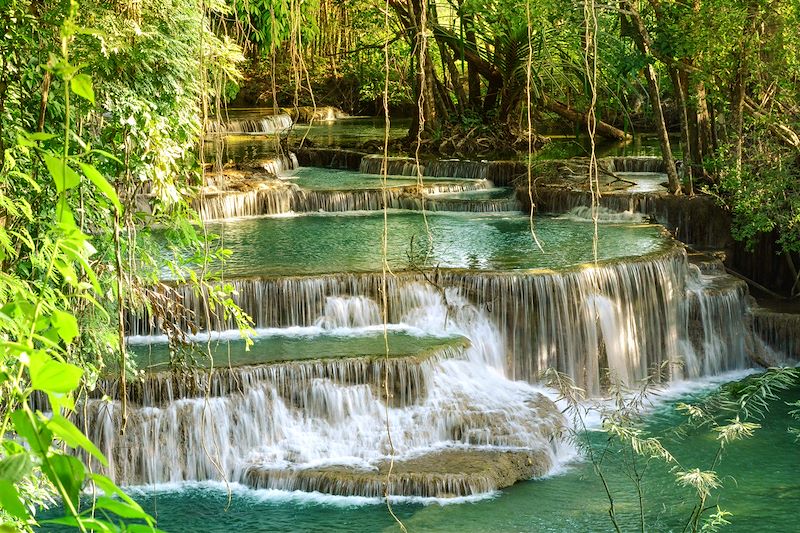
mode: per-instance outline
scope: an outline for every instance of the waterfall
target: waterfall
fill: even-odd
[[[225,121],[221,122],[213,121],[209,122],[206,130],[210,133],[227,134],[248,133],[271,134],[279,133],[289,128],[293,125],[292,118],[287,114],[281,113],[274,115],[269,115],[259,119],[248,119]]]
[[[747,360],[743,337],[748,329],[742,324],[746,293],[742,287],[725,290],[700,290],[694,286],[686,287],[689,266],[683,249],[675,248],[666,252],[633,260],[619,261],[561,271],[503,272],[439,271],[435,279],[436,285],[452,291],[483,311],[505,338],[505,371],[514,379],[536,382],[541,371],[554,368],[569,375],[590,393],[600,393],[603,377],[600,361],[606,361],[611,329],[615,330],[614,355],[627,366],[626,375],[630,383],[643,378],[655,367],[667,361],[686,363],[684,375],[691,377],[744,366]],[[381,283],[381,275],[365,273],[279,278],[230,280],[237,292],[233,298],[255,321],[257,327],[311,326],[323,314],[329,297],[363,296],[377,300]],[[425,274],[411,272],[397,272],[389,281],[387,294],[390,322],[400,322],[414,303],[409,302],[405,286],[426,282]],[[178,287],[186,307],[196,310],[196,317],[205,317],[204,298],[190,289]],[[598,331],[598,304],[601,300],[603,309],[613,309],[613,326],[606,324],[606,331]],[[132,334],[149,334],[147,317],[131,317],[129,322]],[[709,355],[697,366],[692,362],[702,357],[706,346],[697,342],[701,337],[715,340],[721,348],[709,347]],[[233,321],[212,317],[211,330],[225,330],[233,328]]]
[[[247,192],[225,191],[206,194],[195,202],[195,206],[203,220],[214,220],[295,212],[299,213],[320,211],[333,212],[379,210],[384,208],[384,191],[377,189],[363,189],[346,191],[310,190],[302,189],[291,183],[283,183],[276,187],[262,188]],[[426,199],[424,205],[419,196],[419,186],[390,187],[385,193],[389,208],[422,209],[423,205],[426,210],[486,212],[508,211],[519,207],[515,200],[450,200]],[[426,195],[484,190],[490,189],[493,184],[487,180],[468,181],[463,182],[426,184],[421,190]]]
[[[443,449],[472,453],[490,451],[515,453],[528,458],[520,476],[541,475],[557,460],[558,446],[554,438],[564,423],[559,410],[532,385],[506,379],[504,337],[485,311],[469,302],[456,287],[441,291],[429,285],[411,282],[394,289],[396,323],[414,326],[430,334],[461,334],[472,342],[417,358],[365,360],[340,359],[272,364],[195,373],[199,386],[179,389],[192,380],[176,381],[168,374],[146,377],[141,389],[132,389],[126,433],[119,435],[120,401],[90,399],[80,413],[92,439],[111,461],[105,472],[124,484],[209,479],[234,480],[260,487],[322,489],[336,493],[372,495],[375,483],[350,483],[353,468],[365,476],[387,462],[389,451],[383,389],[384,372],[389,371],[391,385],[388,414],[396,460],[415,464],[421,454],[437,454]],[[396,491],[433,495],[471,494],[497,488],[501,482],[488,476],[452,478],[440,473],[421,479],[418,472],[403,479]],[[362,296],[321,298],[319,311],[309,322],[337,326],[356,326],[376,322],[377,303]]]
[[[300,191],[294,186],[282,186],[281,187],[265,188],[245,192],[233,191],[226,191],[203,195],[193,204],[203,220],[213,220],[263,215],[268,214],[279,214],[292,212],[295,200]]]
[[[746,298],[748,286],[742,281],[723,274],[702,274],[697,267],[692,266],[688,275],[686,318],[690,323],[688,327],[691,346],[687,346],[685,363],[687,367],[687,374],[691,377],[717,374],[723,371],[746,367],[748,359],[748,344],[753,342],[752,332],[748,322]]]
[[[375,301],[363,296],[353,296],[349,297],[328,297],[322,315],[314,324],[327,329],[364,327],[382,324],[380,309]]]
[[[753,326],[757,336],[768,346],[773,349],[779,361],[784,360],[795,362],[800,362],[800,316],[796,313],[783,313],[767,309],[757,308],[753,312]],[[767,361],[771,364],[775,362]]]
[[[439,160],[421,160],[419,168],[414,158],[398,157],[388,157],[386,161],[388,175],[395,175],[416,176],[420,170],[422,175],[432,177],[448,177],[472,179],[486,179],[503,186],[511,185],[515,178],[526,174],[527,168],[524,163],[516,161],[475,161],[455,159]],[[384,157],[379,155],[364,155],[361,159],[359,167],[360,172],[367,174],[382,174]],[[309,156],[309,161],[313,160]]]

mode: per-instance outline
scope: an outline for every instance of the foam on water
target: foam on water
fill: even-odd
[[[186,493],[194,491],[205,491],[229,494],[247,500],[258,502],[311,504],[334,508],[347,508],[386,505],[386,497],[339,496],[317,492],[291,491],[272,489],[253,489],[239,483],[226,483],[218,481],[187,481],[178,483],[162,483],[147,485],[133,485],[125,487],[125,491],[134,497],[143,497],[156,495],[160,493]],[[499,490],[476,495],[447,498],[440,498],[405,496],[389,496],[389,501],[394,504],[419,504],[424,506],[435,505],[441,506],[462,504],[490,500],[500,496]]]
[[[222,396],[177,399],[165,405],[130,407],[126,434],[118,435],[120,405],[89,401],[86,412],[90,436],[110,459],[109,473],[122,483],[150,483],[213,479],[245,482],[253,468],[266,471],[300,472],[326,465],[372,467],[388,459],[390,446],[385,426],[389,425],[396,460],[409,459],[453,445],[527,450],[540,455],[545,471],[559,459],[560,448],[551,438],[563,422],[560,413],[541,395],[539,386],[506,379],[505,340],[496,326],[454,287],[441,292],[429,285],[409,284],[397,294],[402,303],[398,323],[430,335],[448,336],[461,335],[471,340],[458,359],[424,360],[409,378],[420,382],[411,389],[418,392],[400,404],[385,408],[382,393],[368,382],[352,382],[349,371],[341,378],[293,377],[278,387],[270,381],[245,382],[241,392]],[[352,331],[384,327],[380,325],[364,326],[377,319],[375,302],[364,298],[343,296],[328,299],[313,331]],[[494,490],[491,481],[482,480],[462,496]],[[283,478],[264,488],[292,489],[292,479]],[[345,360],[325,363],[332,366],[351,364]]]
[[[605,207],[596,207],[596,214],[598,223],[606,224],[625,223],[645,223],[646,217],[641,213],[637,213],[630,211],[617,212]],[[556,218],[567,220],[582,222],[586,221],[593,222],[595,215],[591,206],[576,206],[566,213]]]

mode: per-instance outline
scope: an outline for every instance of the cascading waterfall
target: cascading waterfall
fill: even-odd
[[[541,371],[551,367],[568,374],[591,393],[599,394],[604,376],[600,369],[607,366],[608,333],[598,329],[598,312],[614,312],[616,358],[630,383],[643,378],[656,366],[668,361],[677,362],[690,358],[702,361],[699,366],[688,363],[684,373],[688,378],[745,365],[747,345],[740,340],[748,329],[743,323],[744,293],[741,289],[727,292],[711,291],[702,293],[706,313],[689,313],[686,308],[698,299],[697,291],[692,287],[687,301],[686,282],[688,267],[685,251],[678,247],[659,255],[562,271],[505,272],[440,271],[435,280],[436,286],[454,289],[485,312],[495,326],[506,333],[507,371],[512,378],[536,382]],[[254,318],[257,327],[309,326],[322,314],[328,297],[359,295],[377,299],[382,277],[375,274],[336,274],[304,277],[230,280],[236,289],[235,301]],[[405,285],[426,282],[425,274],[403,271],[390,280],[388,291],[390,321],[397,322],[407,314],[408,304],[402,297]],[[193,291],[179,287],[187,307],[195,310],[198,317],[205,317],[204,298]],[[700,335],[718,343],[725,348],[705,356],[702,346],[695,347],[689,340]],[[147,334],[150,326],[145,317],[130,317],[132,334]],[[233,322],[212,317],[211,330],[226,330],[233,328]],[[598,296],[606,303],[598,307]]]
[[[120,409],[117,401],[89,400],[84,410],[90,437],[110,459],[109,473],[123,483],[145,483],[208,479],[237,480],[260,487],[321,489],[348,494],[372,494],[375,484],[332,486],[330,470],[369,472],[388,457],[383,390],[377,386],[383,378],[380,363],[367,370],[351,367],[352,361],[326,360],[321,362],[266,365],[237,373],[239,379],[254,371],[258,376],[239,380],[238,387],[220,385],[219,377],[208,398],[175,389],[138,394],[138,405],[130,406],[126,434],[118,435]],[[428,285],[409,283],[397,288],[397,323],[418,328],[430,334],[459,334],[471,339],[471,343],[448,353],[413,363],[394,363],[398,374],[406,374],[408,398],[390,401],[389,420],[396,457],[400,461],[445,448],[469,450],[475,447],[514,451],[536,458],[537,472],[542,475],[557,460],[558,446],[553,438],[564,422],[556,407],[531,385],[505,379],[504,338],[485,312],[468,302],[455,287],[442,292]],[[331,328],[367,326],[376,322],[377,303],[362,296],[322,298],[322,313],[311,321]],[[448,489],[450,494],[462,495],[498,488],[489,477],[461,478],[459,482],[443,483],[441,475],[406,483],[407,489],[426,494]],[[309,476],[313,470],[323,468],[328,474]]]
[[[196,208],[203,220],[212,220],[291,213],[363,211],[384,209],[384,193],[379,188],[347,191],[323,190],[305,190],[288,181],[277,185],[245,192],[225,191],[206,194],[196,203]],[[518,210],[520,206],[513,200],[490,200],[481,202],[429,199],[425,198],[424,209],[431,211],[443,210],[450,211],[491,212]],[[399,186],[390,188],[386,192],[389,208],[422,209],[423,203],[419,196],[417,186]],[[491,189],[493,183],[486,181],[465,181],[461,183],[427,183],[422,189],[424,195],[432,195]]]
[[[467,495],[490,491],[528,477],[544,474],[560,457],[558,433],[565,421],[554,405],[534,386],[543,370],[553,368],[565,373],[590,394],[597,395],[613,382],[632,386],[668,362],[671,378],[697,377],[745,367],[756,345],[745,286],[726,276],[718,264],[689,265],[684,248],[677,246],[637,258],[590,264],[558,270],[481,271],[461,269],[393,272],[386,289],[389,326],[434,336],[461,336],[465,339],[422,354],[379,357],[341,357],[319,353],[320,358],[149,374],[128,387],[128,432],[118,435],[120,408],[116,381],[102,381],[81,412],[92,439],[112,461],[107,472],[123,483],[151,483],[211,479],[237,480],[251,487],[371,496],[383,496],[389,459],[388,422],[396,455],[396,477],[387,490],[392,494],[438,496]],[[383,278],[378,272],[231,279],[234,301],[254,319],[256,328],[289,332],[302,329],[312,343],[315,335],[352,335],[383,328],[381,302]],[[389,208],[465,211],[510,211],[519,209],[518,199],[489,193],[446,195],[490,189],[494,182],[507,184],[520,172],[519,162],[427,161],[420,170],[410,158],[389,158],[389,174],[473,178],[462,183],[428,183],[387,189]],[[200,214],[207,219],[296,212],[372,210],[384,208],[381,189],[311,190],[288,184],[237,195],[208,196]],[[598,219],[605,223],[641,223],[645,213],[663,208],[650,194],[604,195]],[[184,285],[175,289],[204,332],[225,332],[235,327],[234,320],[207,314],[204,294]],[[580,191],[549,192],[569,218],[585,220],[593,218]],[[658,172],[658,158],[620,158],[603,162],[611,171]],[[133,337],[161,335],[158,324],[151,325],[148,317],[129,315],[126,327]],[[380,173],[383,157],[363,157],[362,173]],[[475,464],[503,465],[494,470],[475,468]],[[516,473],[500,480],[499,470]]]
[[[690,265],[687,286],[687,304],[685,310],[685,320],[690,321],[686,328],[690,333],[688,341],[684,348],[684,358],[688,374],[693,377],[717,374],[721,372],[746,366],[748,359],[748,351],[754,349],[753,344],[754,340],[747,316],[748,311],[746,302],[747,288],[744,282],[723,274],[703,274],[695,265]],[[694,327],[691,323],[697,323],[700,327]]]
[[[287,114],[282,113],[266,116],[260,119],[249,119],[225,121],[221,122],[213,121],[209,122],[206,130],[210,133],[226,134],[249,133],[270,134],[279,133],[289,128],[293,125],[292,118]]]

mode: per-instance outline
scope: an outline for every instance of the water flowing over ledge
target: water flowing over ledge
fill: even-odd
[[[427,471],[416,470],[396,479],[400,495],[468,496],[546,472],[559,461],[560,445],[555,437],[564,423],[557,407],[534,386],[505,378],[502,335],[485,314],[452,289],[441,292],[430,286],[415,283],[398,288],[405,312],[396,321],[433,334],[462,335],[472,341],[433,351],[429,356],[294,362],[237,368],[210,379],[214,390],[201,397],[194,391],[176,390],[167,375],[150,378],[143,390],[134,389],[132,396],[145,405],[128,405],[127,431],[120,436],[121,408],[120,401],[88,400],[78,416],[85,416],[90,437],[112,461],[106,472],[125,483],[155,483],[224,478],[255,486],[312,486],[345,494],[374,495],[378,471],[382,471],[393,448],[395,458],[411,470],[426,464]],[[361,297],[329,296],[313,322],[322,326],[368,327],[375,319],[375,307]],[[456,457],[455,449],[463,451],[460,469],[466,457],[484,457],[459,477],[429,455],[436,452]],[[384,394],[385,371],[390,372],[389,397]],[[387,439],[386,423],[392,430],[392,446]],[[366,482],[347,485],[354,476]]]
[[[553,368],[566,373],[591,393],[598,394],[603,386],[604,368],[610,368],[625,382],[632,383],[645,377],[653,368],[667,361],[684,363],[684,370],[674,370],[682,376],[697,377],[708,371],[719,372],[743,367],[753,344],[745,340],[750,329],[746,321],[745,291],[741,285],[721,292],[699,280],[687,289],[689,270],[684,249],[677,247],[632,260],[620,260],[557,271],[487,272],[460,270],[440,270],[435,273],[401,272],[389,278],[388,299],[390,322],[398,322],[419,299],[411,296],[407,287],[427,284],[453,292],[487,314],[504,336],[503,351],[508,354],[506,369],[510,377],[535,383],[543,370]],[[382,280],[380,274],[349,274],[229,280],[236,290],[235,301],[254,318],[256,327],[312,326],[330,297],[357,295],[377,299]],[[178,287],[185,305],[199,317],[205,317],[204,298],[187,289]],[[146,317],[129,317],[129,330],[134,336],[158,333]],[[201,329],[230,330],[234,323],[216,318],[208,325],[199,320]],[[707,349],[701,339],[717,338],[723,349]]]
[[[283,113],[273,115],[269,115],[256,119],[246,119],[225,121],[221,122],[214,121],[208,122],[207,129],[208,133],[227,134],[245,133],[264,134],[275,134],[292,127],[293,121],[289,114]]]
[[[466,181],[462,183],[429,183],[421,188],[415,185],[390,187],[385,192],[378,188],[357,190],[308,190],[291,183],[280,183],[274,186],[245,192],[234,192],[224,191],[205,195],[194,204],[203,220],[221,220],[234,218],[295,213],[364,211],[370,210],[375,211],[383,209],[385,203],[389,209],[400,209],[440,211],[487,212],[518,211],[521,205],[513,198],[476,201],[431,198],[424,196],[485,190],[492,187],[492,183],[487,181]]]

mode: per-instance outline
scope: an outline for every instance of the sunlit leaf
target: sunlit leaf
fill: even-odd
[[[83,371],[78,367],[72,364],[60,362],[53,359],[48,355],[41,352],[35,352],[31,357],[30,369],[31,384],[34,389],[47,392],[64,393],[68,393],[74,390],[78,387]]]
[[[92,80],[90,76],[86,74],[78,74],[70,79],[70,87],[73,92],[79,96],[93,103],[95,102],[95,97],[92,85]]]
[[[0,461],[0,479],[6,480],[12,483],[16,483],[30,472],[33,466],[28,453],[18,453],[7,457]]]
[[[52,439],[52,434],[49,429],[39,424],[34,417],[33,422],[30,416],[24,410],[20,409],[13,413],[11,417],[16,432],[27,440],[31,449],[41,455],[47,453]]]
[[[81,490],[83,486],[85,474],[85,469],[83,464],[78,458],[68,455],[56,454],[58,455],[50,455],[42,465],[42,470],[51,482],[58,487],[63,487],[66,496],[77,506]]]
[[[28,511],[20,500],[19,494],[16,488],[12,482],[6,479],[0,479],[0,508],[11,515],[22,520],[26,520],[30,517]]]
[[[98,189],[105,196],[114,204],[118,211],[122,212],[122,207],[115,189],[100,173],[94,166],[84,163],[80,163],[80,167],[86,176]]]
[[[48,424],[48,428],[52,431],[53,435],[60,438],[68,445],[73,448],[81,448],[87,451],[99,461],[103,466],[108,466],[108,461],[96,446],[72,423],[60,414],[54,414]]]
[[[44,154],[45,164],[53,180],[58,192],[62,192],[76,187],[80,182],[80,177],[69,165],[65,164],[63,159],[50,154]]]

